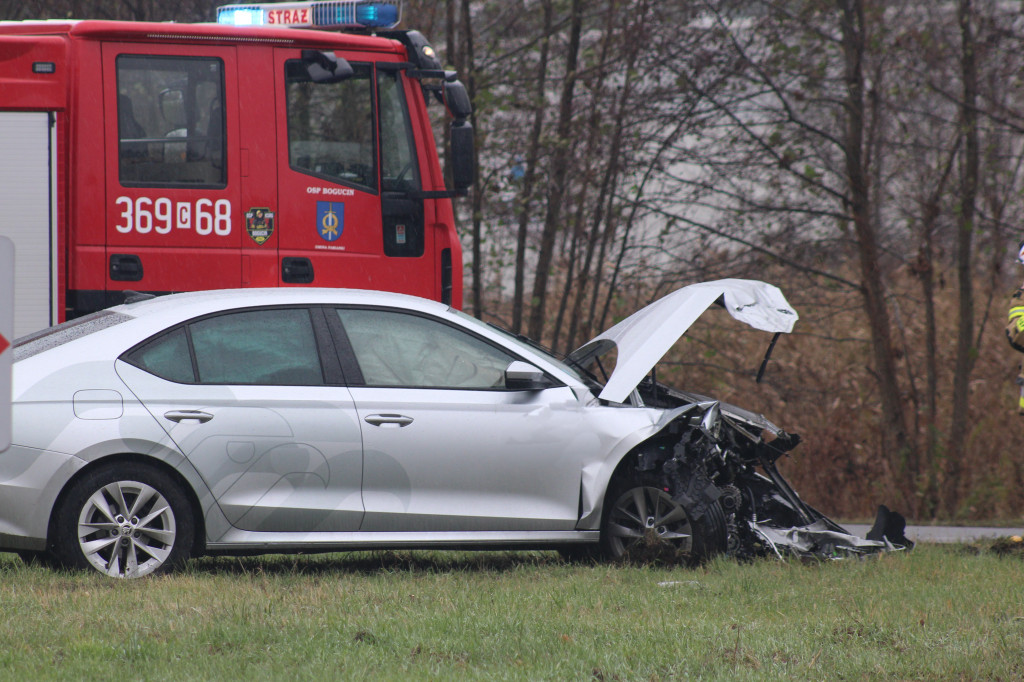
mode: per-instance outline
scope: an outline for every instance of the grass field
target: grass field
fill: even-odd
[[[196,560],[182,573],[133,581],[120,581],[23,565],[14,555],[0,553],[0,675],[3,679],[186,680],[472,679],[577,680],[773,679],[1016,680],[1024,678],[1024,563],[1020,551],[928,545],[910,552],[867,560],[811,564],[717,560],[697,569],[565,563],[554,553],[469,553],[423,552]]]

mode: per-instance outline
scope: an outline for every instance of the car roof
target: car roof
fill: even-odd
[[[291,287],[287,288],[261,288],[231,289],[188,292],[156,297],[112,307],[110,311],[129,315],[134,318],[163,317],[170,314],[185,319],[212,312],[231,309],[283,305],[374,305],[437,313],[447,310],[448,306],[435,301],[404,294],[356,289]]]

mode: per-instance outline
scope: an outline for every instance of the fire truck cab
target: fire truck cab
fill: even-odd
[[[0,22],[0,233],[13,238],[17,252],[15,336],[124,301],[125,290],[154,293],[207,289],[296,285],[380,289],[414,294],[461,306],[461,254],[450,198],[470,186],[474,173],[469,98],[453,72],[445,72],[419,32],[382,30],[399,22],[397,2],[333,1],[221,7],[217,25],[96,21]],[[446,188],[426,106],[436,98],[451,112],[451,189]]]

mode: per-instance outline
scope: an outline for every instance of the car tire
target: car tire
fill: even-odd
[[[601,530],[601,545],[605,555],[613,559],[640,563],[667,562],[695,564],[725,550],[726,544],[726,524],[724,514],[718,502],[712,503],[700,518],[695,518],[693,510],[673,499],[670,492],[652,482],[628,478],[610,488],[606,501]]]
[[[75,569],[93,569],[112,577],[135,578],[176,568],[188,559],[194,536],[194,523],[191,505],[181,487],[165,474],[152,467],[136,463],[119,463],[101,467],[75,482],[65,498],[55,517],[54,542],[55,553],[61,564]]]

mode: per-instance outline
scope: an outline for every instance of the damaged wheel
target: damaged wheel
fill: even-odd
[[[700,520],[695,519],[694,514],[662,488],[635,482],[628,485],[615,487],[611,492],[602,524],[601,543],[606,554],[612,558],[643,562],[662,561],[698,561],[723,550],[725,545],[725,520],[720,506],[716,501]]]

